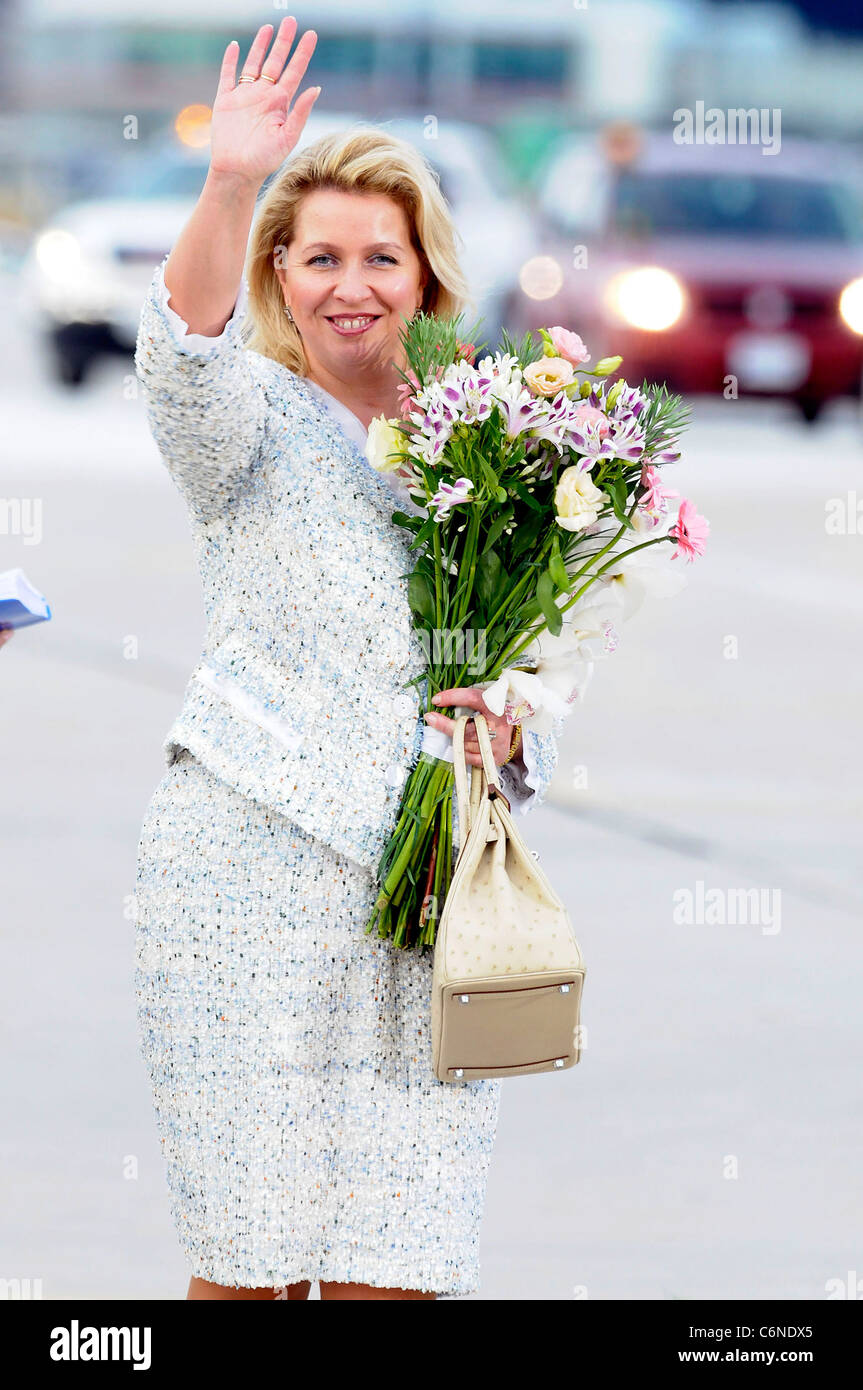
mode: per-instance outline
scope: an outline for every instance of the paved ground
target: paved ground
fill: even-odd
[[[689,589],[638,614],[569,723],[551,798],[523,825],[571,909],[589,968],[583,1009],[589,1037],[581,1065],[564,1074],[507,1083],[482,1237],[485,1298],[812,1298],[861,1265],[859,980],[861,961],[859,861],[861,664],[856,637],[863,535],[828,536],[824,502],[859,487],[862,436],[849,406],[808,431],[784,408],[700,401],[681,482],[713,523],[709,559],[692,569]],[[201,605],[183,505],[160,466],[137,401],[124,399],[124,363],[106,367],[83,396],[47,394],[29,346],[13,354],[7,326],[1,410],[16,422],[4,438],[0,495],[42,499],[42,543],[0,534],[0,569],[19,564],[53,601],[54,622],[16,637],[0,658],[5,739],[0,822],[2,852],[3,994],[2,1277],[42,1278],[44,1296],[182,1298],[185,1288],[133,1019],[131,892],[139,821],[161,771],[160,745],[201,644]],[[760,889],[768,918],[743,924],[675,921],[675,894],[701,885],[727,907],[735,890]]]

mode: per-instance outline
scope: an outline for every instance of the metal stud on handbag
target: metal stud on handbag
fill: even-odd
[[[502,792],[484,715],[473,713],[484,767],[473,767],[469,794],[463,743],[468,714],[457,717],[453,737],[453,756],[461,845],[435,937],[432,1004],[432,1048],[435,1076],[443,1082],[522,1075],[571,1068],[580,1058],[580,1006],[586,967],[567,911],[517,829],[508,800]]]

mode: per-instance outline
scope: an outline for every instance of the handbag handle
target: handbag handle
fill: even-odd
[[[509,808],[510,803],[503,793],[491,746],[486,719],[481,712],[477,711],[472,715],[461,715],[456,719],[453,735],[453,761],[457,796],[461,846],[466,843],[470,828],[482,797],[493,787]],[[467,768],[464,751],[464,740],[466,724],[471,717],[475,722],[483,767],[471,766],[471,777],[470,797],[468,793]]]
[[[457,795],[459,828],[461,845],[465,844],[482,796],[483,768],[471,767],[470,791],[468,789],[467,767],[464,752],[464,740],[466,725],[472,715],[466,714],[456,717],[452,739],[454,777]]]

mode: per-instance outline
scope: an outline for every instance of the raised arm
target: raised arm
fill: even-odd
[[[152,433],[181,491],[198,513],[214,513],[225,507],[261,445],[266,405],[262,391],[255,385],[241,335],[241,317],[233,314],[244,287],[243,272],[256,201],[264,180],[281,165],[297,143],[320,88],[306,89],[290,106],[316,44],[314,30],[303,35],[289,64],[285,65],[296,31],[294,18],[283,20],[268,55],[273,25],[259,29],[240,74],[237,80],[238,44],[233,40],[224,53],[212,118],[210,163],[202,194],[168,257],[154,274],[141,317],[135,359]],[[185,336],[165,311],[166,306],[181,320]],[[182,338],[195,335],[187,347]]]
[[[257,81],[236,80],[239,45],[233,40],[224,53],[212,118],[210,167],[202,196],[170,255],[165,268],[165,283],[171,296],[171,306],[188,323],[190,332],[218,337],[232,313],[242,275],[255,202],[263,181],[283,163],[298,141],[320,88],[307,88],[289,109],[317,42],[314,30],[305,31],[289,64],[284,67],[297,29],[295,18],[283,19],[269,55],[266,50],[274,27],[270,24],[260,27],[239,76]]]

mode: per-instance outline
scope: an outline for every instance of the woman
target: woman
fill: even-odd
[[[408,533],[392,524],[395,482],[373,471],[361,452],[370,419],[398,413],[399,328],[420,307],[446,316],[459,312],[465,296],[449,214],[429,167],[408,145],[368,126],[326,138],[288,162],[256,208],[257,192],[295,146],[319,89],[306,90],[288,109],[314,49],[314,31],[305,33],[287,63],[297,24],[287,18],[267,51],[272,25],[260,28],[237,82],[237,44],[226,49],[213,115],[210,169],[197,207],[154,278],[141,318],[135,361],[152,433],[187,504],[204,586],[207,620],[205,647],[165,743],[168,768],[146,811],[138,855],[136,980],[142,1048],[151,1082],[178,1234],[191,1267],[190,1299],[305,1297],[316,1279],[323,1299],[427,1298],[478,1288],[478,1237],[501,1082],[439,1083],[432,1072],[429,1034],[432,960],[364,933],[376,893],[375,866],[395,823],[402,784],[429,731],[406,684],[424,670],[423,647],[407,606]],[[557,757],[554,739],[512,729],[472,688],[441,692],[441,703],[483,710],[510,790],[525,811],[545,790]],[[429,721],[451,749],[452,718],[429,713]],[[247,296],[256,326],[251,346],[239,334]],[[475,734],[467,740],[468,762],[481,763]]]

